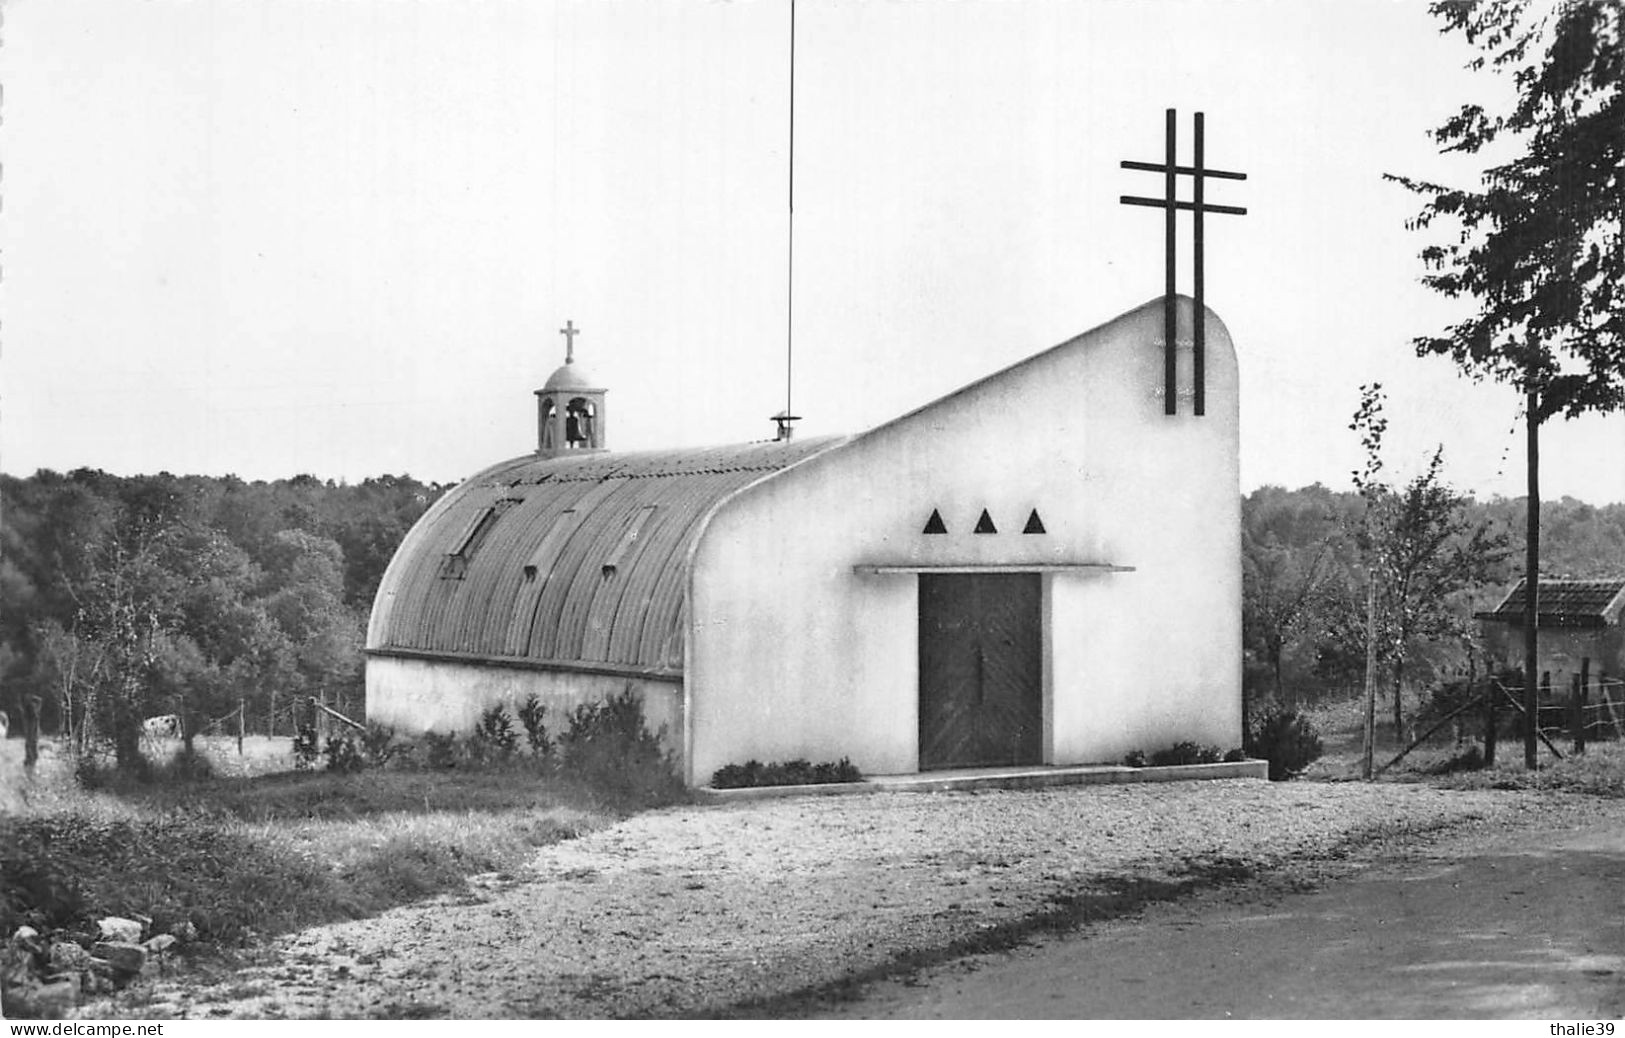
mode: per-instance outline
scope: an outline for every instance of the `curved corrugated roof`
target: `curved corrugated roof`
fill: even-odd
[[[708,513],[730,493],[843,441],[839,436],[804,440],[653,452],[588,452],[543,458],[529,455],[494,466],[446,493],[407,534],[382,579],[369,626],[367,650],[380,653],[671,675],[682,671],[684,605],[689,551]]]

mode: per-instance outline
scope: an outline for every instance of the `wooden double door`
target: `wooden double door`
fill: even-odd
[[[978,574],[920,574],[919,581],[920,768],[924,769],[1031,764],[1042,763],[1041,578],[1038,573],[982,573]]]

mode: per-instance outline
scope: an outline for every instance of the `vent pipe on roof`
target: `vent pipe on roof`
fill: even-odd
[[[800,420],[800,417],[792,414],[786,409],[770,417],[776,426],[774,440],[778,442],[787,442],[791,440],[793,433],[793,423]]]

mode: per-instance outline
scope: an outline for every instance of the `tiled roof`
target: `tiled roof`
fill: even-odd
[[[1537,605],[1539,627],[1596,627],[1617,625],[1625,608],[1625,579],[1616,578],[1603,580],[1540,580]],[[1479,619],[1516,624],[1522,624],[1525,607],[1525,581],[1519,581],[1495,610],[1476,614]]]
[[[368,651],[471,661],[672,675],[681,673],[688,554],[711,510],[731,493],[771,473],[839,444],[844,438],[827,437],[687,450],[632,452],[595,451],[541,458],[529,455],[494,466],[447,493],[408,533],[381,581],[368,633]]]

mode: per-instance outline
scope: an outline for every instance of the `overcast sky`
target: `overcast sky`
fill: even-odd
[[[575,321],[579,363],[609,389],[609,445],[626,449],[764,439],[785,396],[786,220],[790,99],[788,1],[12,0],[5,9],[1,468],[21,476],[40,468],[358,479],[389,472],[450,481],[535,446],[533,391],[563,359],[562,324]],[[1391,465],[1403,476],[1443,442],[1451,481],[1480,495],[1524,492],[1516,393],[1460,379],[1446,359],[1415,359],[1409,339],[1442,328],[1454,310],[1418,285],[1416,201],[1380,176],[1394,171],[1468,183],[1472,166],[1438,157],[1426,134],[1465,99],[1495,100],[1503,86],[1461,68],[1471,56],[1459,38],[1441,36],[1422,3],[1096,0],[799,1],[796,26],[794,400],[805,434],[860,431],[1138,306],[1162,292],[1161,214],[1118,204],[1121,193],[1159,193],[1156,175],[1120,170],[1119,159],[1161,160],[1164,108],[1177,107],[1185,147],[1194,110],[1206,111],[1208,165],[1248,172],[1247,182],[1212,182],[1208,200],[1247,207],[1250,215],[1209,217],[1207,300],[1232,332],[1241,362],[1243,491],[1262,484],[1347,486],[1360,450],[1347,426],[1363,381],[1389,388]],[[1543,441],[1543,491],[1599,503],[1625,500],[1625,417],[1549,425]]]

